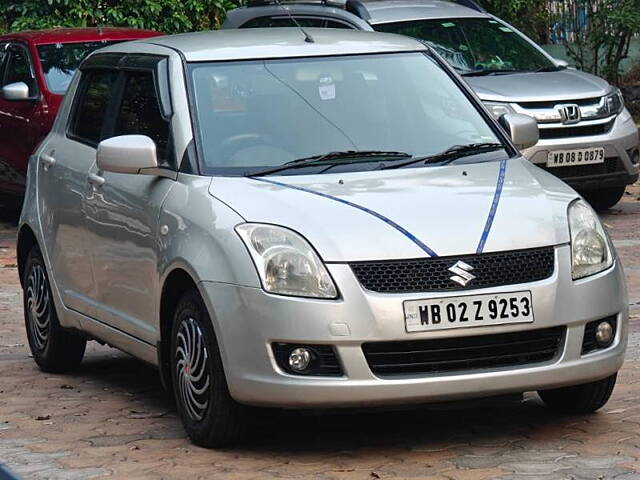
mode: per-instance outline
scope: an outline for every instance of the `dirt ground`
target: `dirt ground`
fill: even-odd
[[[80,370],[72,375],[51,375],[40,372],[29,355],[24,331],[20,288],[15,265],[15,228],[8,214],[0,215],[0,462],[24,478],[45,479],[127,478],[174,479],[211,478],[228,480],[239,479],[461,479],[640,479],[640,185],[630,188],[623,202],[603,217],[625,266],[629,289],[632,318],[629,352],[612,399],[598,414],[583,416],[560,416],[544,409],[535,395],[529,394],[523,399],[504,399],[390,412],[374,411],[325,415],[305,415],[293,412],[269,411],[257,417],[247,444],[235,449],[211,451],[192,446],[186,438],[168,395],[163,392],[156,371],[120,352],[91,342]]]

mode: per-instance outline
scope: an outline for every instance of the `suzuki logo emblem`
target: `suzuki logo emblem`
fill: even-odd
[[[561,118],[563,124],[575,124],[580,122],[581,118],[581,111],[578,105],[574,104],[570,104],[566,105],[560,105],[557,107],[560,114]]]
[[[462,261],[458,261],[452,266],[448,270],[455,274],[449,279],[455,282],[464,287],[468,285],[469,281],[470,282],[477,277],[469,272],[475,268]]]

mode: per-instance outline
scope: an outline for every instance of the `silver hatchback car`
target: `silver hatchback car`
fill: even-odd
[[[76,74],[51,133],[32,156],[18,239],[18,263],[24,290],[25,321],[33,358],[44,371],[64,372],[80,364],[87,339],[105,342],[158,367],[165,385],[172,390],[188,435],[200,446],[221,446],[237,439],[247,421],[246,405],[298,408],[351,407],[420,403],[537,390],[547,406],[565,412],[592,412],[607,403],[626,349],[628,310],[622,267],[597,215],[569,186],[525,160],[516,149],[534,145],[539,134],[533,118],[514,114],[503,115],[498,122],[443,60],[418,41],[390,34],[296,28],[211,32],[156,38],[108,47],[91,55]]]

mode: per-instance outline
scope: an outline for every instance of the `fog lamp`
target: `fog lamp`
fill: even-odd
[[[608,347],[612,343],[614,335],[614,331],[612,325],[608,321],[604,321],[599,323],[596,329],[595,337],[597,342],[600,347]]]
[[[292,370],[300,372],[306,370],[311,362],[312,356],[310,351],[306,348],[299,347],[292,350],[289,355],[288,362]]]

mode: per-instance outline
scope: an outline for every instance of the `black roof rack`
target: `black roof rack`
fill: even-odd
[[[360,0],[284,0],[280,2],[283,6],[289,3],[298,4],[321,5],[342,8],[351,13],[365,20],[369,20],[371,17],[364,3]],[[486,10],[473,0],[445,0],[481,12],[486,12]],[[246,3],[248,7],[254,7],[274,5],[278,3],[276,0],[250,0]]]

